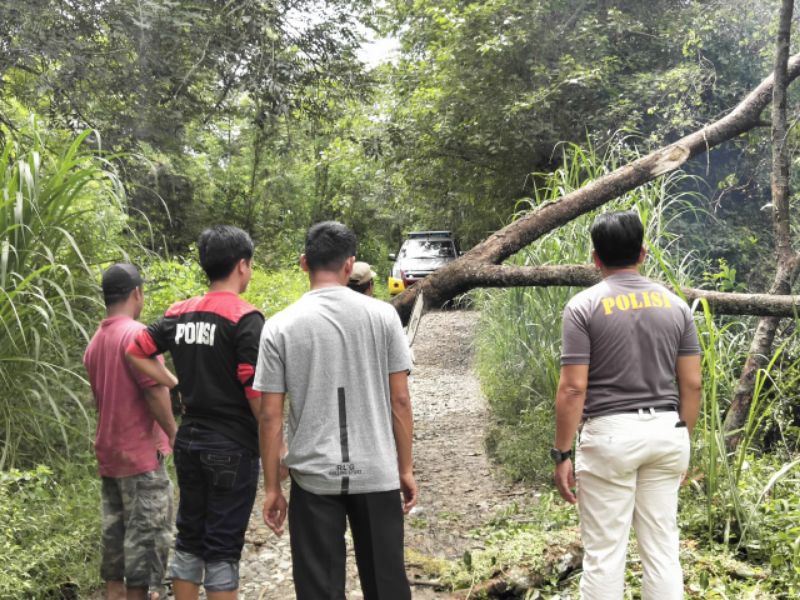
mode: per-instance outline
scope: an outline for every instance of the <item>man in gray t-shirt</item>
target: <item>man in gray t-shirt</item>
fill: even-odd
[[[701,396],[701,351],[691,313],[685,302],[664,287],[639,275],[638,269],[645,257],[642,223],[635,211],[600,214],[592,225],[593,257],[604,278],[602,282],[576,295],[564,309],[560,382],[557,393],[555,446],[551,451],[555,463],[555,483],[564,499],[579,506],[584,555],[581,594],[587,600],[623,598],[625,561],[630,525],[636,529],[643,570],[642,593],[644,600],[676,600],[683,597],[683,583],[679,557],[677,518],[678,487],[689,462],[689,437],[698,416]],[[584,423],[579,440],[573,477],[571,447],[581,419]],[[571,490],[577,478],[577,497]]]
[[[701,353],[690,310],[684,301],[662,286],[632,271],[624,270],[607,275],[601,283],[581,292],[572,298],[564,310],[561,365],[589,365],[588,387],[583,412],[584,419],[628,411],[639,408],[677,409],[679,402],[675,381],[675,362],[677,356],[696,356]]]
[[[345,567],[345,518],[350,520],[364,598],[409,599],[410,591],[404,568],[403,543],[403,516],[416,502],[416,486],[412,472],[411,449],[412,419],[407,379],[411,364],[408,346],[398,314],[391,305],[346,288],[354,263],[355,235],[340,223],[324,222],[310,228],[301,264],[309,273],[312,289],[291,306],[268,320],[263,329],[254,388],[263,392],[260,437],[266,489],[264,521],[280,535],[286,506],[278,480],[284,397],[289,396],[288,451],[284,461],[292,477],[289,518],[295,587],[298,598],[344,597]]]

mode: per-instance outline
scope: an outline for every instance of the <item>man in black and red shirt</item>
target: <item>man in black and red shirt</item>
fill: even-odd
[[[174,376],[152,357],[167,351],[171,353],[180,383],[184,412],[174,449],[180,497],[177,524],[176,550],[170,570],[177,600],[196,598],[202,582],[210,600],[236,598],[238,587],[238,566],[247,525],[256,494],[259,469],[257,420],[260,394],[252,389],[260,335],[264,320],[260,312],[238,296],[246,290],[252,274],[253,243],[247,233],[232,226],[216,226],[202,232],[198,243],[200,262],[210,281],[208,294],[173,304],[161,319],[140,333],[128,349],[128,358],[135,368],[160,383],[173,387],[177,384]]]

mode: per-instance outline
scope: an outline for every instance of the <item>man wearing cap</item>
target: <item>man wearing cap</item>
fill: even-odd
[[[172,516],[172,486],[163,464],[163,457],[170,453],[176,430],[168,388],[130,369],[125,357],[125,350],[145,326],[137,321],[143,307],[142,279],[133,264],[113,264],[102,276],[102,287],[107,314],[85,351],[84,360],[98,411],[95,447],[102,483],[102,552],[101,575],[106,583],[106,598],[113,600],[147,598],[148,587],[164,595],[161,585],[171,540]]]
[[[366,295],[372,297],[374,296],[374,280],[376,274],[368,263],[361,261],[356,261],[353,266],[353,270],[349,278],[347,286],[352,290]]]
[[[677,600],[683,598],[683,581],[679,557],[679,533],[677,523],[678,490],[690,456],[690,435],[698,417],[701,398],[701,351],[690,309],[683,300],[659,284],[639,275],[639,268],[645,257],[642,222],[634,211],[599,214],[591,228],[594,261],[604,281],[572,297],[564,311],[560,382],[557,390],[555,447],[550,451],[555,463],[555,482],[563,499],[578,504],[584,553],[580,595],[586,600],[622,600],[624,593],[625,564],[630,525],[635,527],[643,571],[642,592],[643,600]],[[573,438],[582,418],[584,422],[579,438],[574,478],[571,459]],[[577,479],[577,495],[571,490]]]

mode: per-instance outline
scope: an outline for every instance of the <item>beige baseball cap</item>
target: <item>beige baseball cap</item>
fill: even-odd
[[[376,277],[376,273],[372,270],[370,265],[365,262],[359,261],[354,263],[353,269],[349,279],[349,283],[357,285],[364,285]]]

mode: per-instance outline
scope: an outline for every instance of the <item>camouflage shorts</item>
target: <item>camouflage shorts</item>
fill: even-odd
[[[162,583],[166,567],[169,549],[172,543],[173,507],[173,486],[162,464],[157,470],[122,478],[102,477],[103,552],[100,576],[106,581],[124,581],[128,587],[146,587],[163,594]]]

